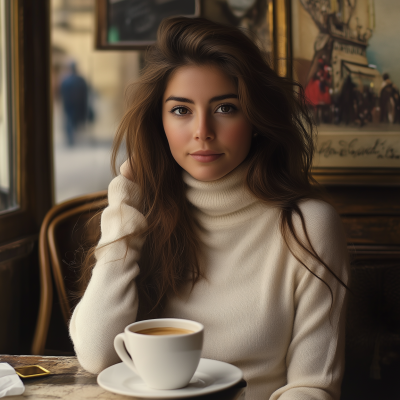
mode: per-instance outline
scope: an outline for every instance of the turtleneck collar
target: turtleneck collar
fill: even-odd
[[[227,175],[215,181],[206,182],[197,180],[184,170],[183,173],[183,179],[187,186],[187,197],[190,203],[194,205],[201,220],[206,223],[213,223],[218,221],[224,225],[240,221],[249,217],[254,211],[255,207],[259,207],[261,203],[246,187],[245,183],[247,167],[246,169],[246,163],[242,163]]]

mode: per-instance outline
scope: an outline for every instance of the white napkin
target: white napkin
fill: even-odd
[[[14,368],[7,363],[0,363],[0,398],[6,396],[19,395],[24,393],[25,389],[24,385],[22,381],[15,371]]]

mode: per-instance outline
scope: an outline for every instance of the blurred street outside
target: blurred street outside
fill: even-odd
[[[95,0],[51,0],[51,55],[52,65],[51,74],[53,105],[53,146],[55,201],[57,203],[79,196],[106,189],[113,177],[110,166],[110,160],[113,137],[124,112],[124,93],[127,86],[138,78],[142,55],[140,51],[97,50],[95,46]],[[73,79],[70,75],[77,75]]]
[[[54,102],[53,107],[53,138],[54,160],[55,202],[59,203],[74,197],[106,189],[113,176],[111,170],[110,163],[112,140],[109,139],[113,132],[105,132],[104,138],[97,134],[95,137],[93,127],[89,124],[80,131],[77,136],[75,145],[71,147],[67,145],[63,127],[62,112],[60,103]],[[109,124],[106,128],[111,128],[112,124]]]

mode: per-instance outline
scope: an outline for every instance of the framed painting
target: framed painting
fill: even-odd
[[[202,5],[201,16],[212,21],[241,28],[250,35],[252,39],[256,41],[260,48],[270,56],[273,51],[273,0],[202,0]]]
[[[244,30],[270,58],[271,66],[282,76],[291,75],[290,39],[288,41],[288,34],[290,37],[290,8],[286,0],[202,0],[201,5],[201,16],[213,21],[238,27]]]
[[[286,36],[288,40],[287,51],[291,65],[293,77],[303,85],[309,106],[313,113],[318,126],[318,135],[313,172],[317,180],[329,184],[343,184],[400,185],[400,96],[399,92],[400,78],[400,41],[396,39],[400,33],[400,25],[397,20],[400,10],[400,1],[393,0],[285,0],[289,23]]]
[[[182,16],[195,17],[200,15],[200,0],[96,0],[96,49],[135,50],[140,50],[144,49],[155,42],[158,27],[163,18],[175,16]]]

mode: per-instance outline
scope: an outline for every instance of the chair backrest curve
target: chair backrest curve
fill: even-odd
[[[107,190],[102,191],[83,196],[66,201],[51,208],[47,213],[42,223],[39,236],[39,263],[41,291],[37,322],[31,349],[31,354],[44,354],[45,346],[52,308],[53,300],[53,287],[51,274],[55,270],[51,263],[48,239],[48,230],[54,219],[58,216],[70,210],[86,205],[93,208],[93,202],[97,206],[102,202],[104,203],[107,197]],[[56,280],[56,286],[60,300],[63,294]],[[67,315],[63,310],[63,316]]]
[[[47,237],[51,262],[52,271],[60,302],[60,304],[64,319],[67,325],[71,317],[71,303],[69,299],[69,291],[65,283],[65,277],[63,272],[66,267],[63,263],[63,254],[61,254],[60,245],[58,239],[57,229],[64,221],[71,220],[78,222],[79,218],[88,213],[90,218],[95,215],[104,205],[104,200],[99,200],[91,203],[84,204],[66,211],[54,218],[49,225],[47,232]],[[91,243],[91,245],[95,245],[95,243]],[[71,232],[72,237],[73,232]]]

